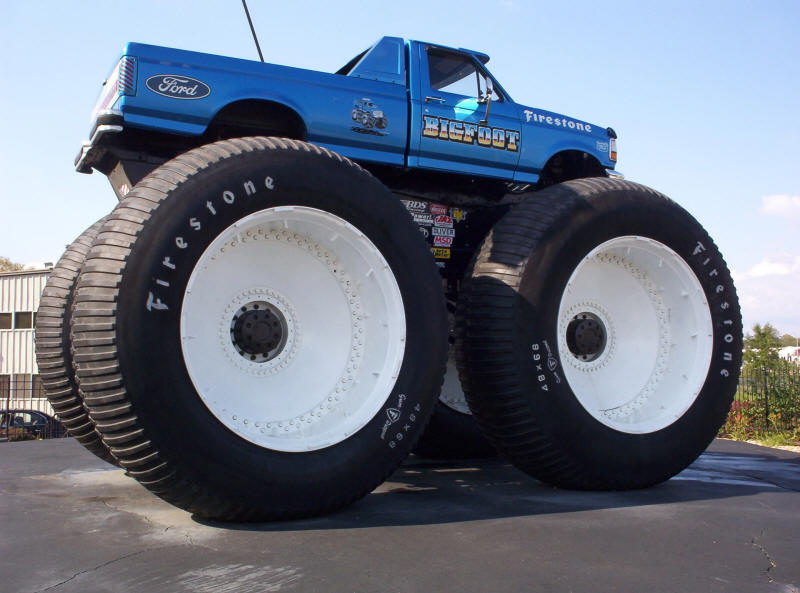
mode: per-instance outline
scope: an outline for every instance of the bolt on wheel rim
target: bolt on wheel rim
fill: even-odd
[[[201,401],[222,424],[239,436],[259,446],[280,451],[310,451],[337,444],[359,430],[374,417],[392,391],[402,363],[405,346],[405,315],[400,290],[390,266],[375,245],[353,225],[330,213],[307,207],[286,206],[259,211],[226,228],[206,249],[195,266],[186,289],[181,312],[181,346],[187,370]]]
[[[652,239],[636,236],[624,236],[604,242],[584,257],[573,272],[561,297],[558,316],[558,347],[565,377],[575,396],[588,413],[605,425],[622,432],[637,434],[654,432],[672,424],[691,407],[703,387],[711,361],[713,330],[709,306],[699,280],[685,261],[669,247]]]

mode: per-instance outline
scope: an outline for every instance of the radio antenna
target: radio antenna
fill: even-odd
[[[261,62],[264,62],[264,60],[257,37],[249,11],[246,2],[246,0],[242,0],[242,2],[249,24],[255,43]]]

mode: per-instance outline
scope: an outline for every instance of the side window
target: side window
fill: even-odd
[[[486,73],[478,68],[473,60],[466,55],[444,51],[434,48],[429,48],[428,55],[429,82],[431,89],[478,99],[484,100],[487,88]],[[493,90],[492,95],[492,101],[501,101],[502,99],[497,92]]]
[[[29,329],[33,328],[33,312],[16,312],[14,315],[14,329]]]

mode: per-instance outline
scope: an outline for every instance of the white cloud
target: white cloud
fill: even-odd
[[[782,333],[789,333],[796,336],[800,335],[800,255],[782,253],[767,256],[744,273],[733,274],[742,310],[745,331],[749,330],[755,323],[770,323]]]
[[[800,196],[796,195],[769,195],[762,197],[762,206],[760,211],[761,215],[776,216],[795,221],[800,221]]]
[[[747,272],[746,276],[752,278],[759,278],[767,276],[785,276],[793,274],[800,274],[800,256],[794,256],[786,254],[779,254],[781,255],[768,256],[754,266]]]

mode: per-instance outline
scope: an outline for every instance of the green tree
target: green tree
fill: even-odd
[[[746,335],[744,341],[744,346],[743,361],[746,368],[773,368],[779,364],[780,360],[778,351],[781,347],[781,339],[777,330],[771,324],[767,323],[762,326],[759,324],[755,324],[752,329],[752,333]]]
[[[22,264],[16,263],[5,257],[0,256],[0,272],[10,272],[19,271],[23,270],[24,266]]]
[[[797,346],[798,342],[797,338],[789,334],[784,334],[781,338],[781,347],[793,346]]]

